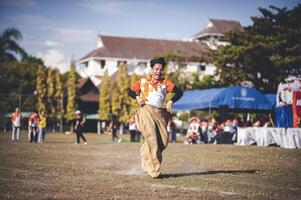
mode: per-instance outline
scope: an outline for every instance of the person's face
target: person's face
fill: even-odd
[[[163,71],[164,69],[162,65],[158,63],[157,63],[153,66],[152,71],[152,78],[157,81],[162,79],[163,75]]]
[[[16,112],[18,113],[19,112],[19,108],[16,108],[15,111]]]

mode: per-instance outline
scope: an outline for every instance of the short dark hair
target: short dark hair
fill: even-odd
[[[151,68],[153,68],[154,65],[158,63],[159,64],[161,64],[164,68],[166,65],[166,63],[164,58],[162,57],[158,57],[160,58],[155,58],[150,61]]]

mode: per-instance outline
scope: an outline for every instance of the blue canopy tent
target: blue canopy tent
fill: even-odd
[[[265,96],[271,103],[274,108],[276,105],[276,94],[270,93],[266,94],[265,95]]]
[[[270,101],[260,92],[253,88],[240,87],[236,86],[237,87],[218,88],[199,90],[186,91],[183,96],[179,101],[175,102],[173,106],[174,110],[183,110],[204,109],[219,108],[222,106],[226,106],[230,109],[247,110],[265,110],[267,111],[272,109],[272,105]]]

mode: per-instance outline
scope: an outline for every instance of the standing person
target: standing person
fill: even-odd
[[[32,113],[29,118],[28,121],[28,141],[29,143],[32,142],[32,130],[31,126],[33,113]]]
[[[195,144],[200,143],[201,137],[201,128],[200,121],[198,117],[193,117],[189,119],[189,125],[187,130],[186,137],[184,143],[185,144]]]
[[[20,131],[22,120],[22,114],[20,112],[18,107],[16,107],[15,112],[11,114],[12,130],[12,141],[19,141],[20,137]]]
[[[176,142],[176,125],[175,123],[171,118],[168,124],[167,129],[169,133],[170,138],[170,142]]]
[[[115,141],[115,139],[117,140],[120,138],[117,136],[118,120],[118,119],[116,115],[114,114],[112,114],[110,124],[109,126],[111,130],[112,136],[112,141]]]
[[[137,132],[135,122],[134,116],[131,116],[130,121],[129,119],[129,124],[130,140],[132,142],[136,142],[137,140]]]
[[[38,128],[39,128],[38,141],[40,143],[44,143],[46,132],[46,114],[44,110],[41,110],[40,113],[39,117],[38,115],[39,119]]]
[[[234,118],[232,122],[232,129],[233,133],[232,140],[233,143],[237,142],[237,136],[239,123],[238,118]]]
[[[135,113],[135,121],[137,129],[143,135],[145,140],[140,149],[142,169],[148,173],[152,178],[156,178],[160,176],[160,168],[162,161],[162,152],[167,147],[168,139],[167,124],[171,116],[172,106],[173,103],[180,99],[183,94],[181,90],[175,86],[176,85],[162,76],[166,63],[163,57],[155,59],[150,61],[151,69],[151,77],[143,78],[134,83],[129,90],[129,96],[136,99],[139,106]],[[167,93],[175,93],[171,100],[167,101],[166,108],[162,108]]]
[[[83,132],[83,127],[86,121],[86,119],[81,115],[81,111],[78,110],[75,112],[75,116],[73,122],[74,130],[76,133],[77,139],[75,144],[79,144],[80,142],[80,138],[82,138],[84,142],[84,144],[87,144],[86,138],[84,137]]]
[[[38,138],[38,129],[39,117],[37,113],[33,113],[30,117],[28,121],[28,125],[29,133],[28,138],[29,136],[29,142],[33,142],[33,143],[37,142]]]
[[[201,125],[201,141],[206,144],[209,142],[208,137],[207,131],[208,127],[208,121],[206,120],[202,120]]]
[[[232,143],[233,131],[232,123],[231,119],[228,118],[224,123],[223,132],[221,136],[222,136],[222,143],[228,144]]]

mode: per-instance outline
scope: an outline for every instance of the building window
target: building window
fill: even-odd
[[[126,64],[128,62],[124,61],[118,61],[117,63],[117,67],[118,67],[122,64]]]
[[[199,71],[205,71],[206,70],[206,66],[204,65],[199,65]]]
[[[138,62],[138,66],[142,67],[146,67],[147,65],[147,63],[145,62]]]
[[[102,70],[103,69],[105,68],[105,60],[100,60],[100,64]]]

